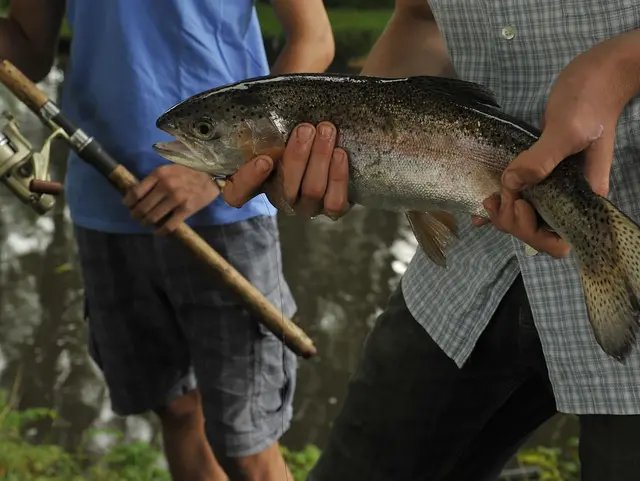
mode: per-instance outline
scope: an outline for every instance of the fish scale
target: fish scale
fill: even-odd
[[[157,127],[175,137],[176,141],[155,143],[154,150],[169,160],[215,176],[231,176],[246,162],[261,154],[279,158],[293,129],[300,123],[332,122],[338,129],[337,145],[346,150],[349,160],[349,201],[368,207],[405,213],[421,248],[431,260],[445,268],[447,248],[459,235],[455,215],[486,215],[482,202],[501,188],[501,174],[511,160],[528,148],[541,136],[537,128],[503,112],[490,89],[463,80],[421,76],[398,79],[332,74],[295,74],[251,79],[202,92],[179,103],[157,118]],[[531,203],[540,218],[541,226],[555,232],[572,247],[580,271],[589,319],[598,344],[609,355],[623,363],[635,343],[640,317],[640,227],[605,198],[594,193],[583,174],[581,153],[565,159],[545,180],[520,192],[523,198]],[[291,210],[284,198],[270,197],[279,209]]]

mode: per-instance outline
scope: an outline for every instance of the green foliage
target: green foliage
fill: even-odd
[[[44,444],[35,444],[29,441],[24,432],[31,422],[46,419],[57,420],[56,412],[42,408],[15,410],[5,392],[0,391],[0,481],[170,481],[170,475],[161,464],[163,456],[159,448],[140,441],[126,442],[122,433],[116,430],[94,430],[86,432],[84,446],[74,453],[67,452],[60,446]],[[538,466],[543,472],[542,481],[580,481],[580,469],[576,438],[570,438],[564,446],[555,448],[544,446],[521,450],[517,456],[519,464],[525,466]],[[302,451],[293,451],[283,446],[281,452],[294,477],[294,481],[305,481],[310,471],[320,457],[320,450],[315,445],[307,445]],[[84,450],[98,434],[110,434],[114,441],[105,453],[89,453]]]
[[[55,413],[47,409],[37,408],[21,411],[12,410],[6,392],[0,392],[0,479],[10,481],[28,479],[48,480],[67,479],[72,479],[74,472],[74,463],[70,456],[57,446],[34,446],[22,438],[22,429],[25,424],[46,418],[55,419]]]
[[[315,445],[307,445],[302,451],[294,452],[283,446],[280,448],[285,461],[292,473],[295,481],[306,481],[308,475],[310,471],[319,459],[321,452]]]
[[[521,464],[531,466],[538,466],[542,471],[541,481],[580,481],[580,466],[578,454],[578,438],[570,438],[564,447],[553,447],[540,446],[530,449],[523,449],[517,455],[517,459]]]
[[[19,411],[14,409],[5,392],[0,392],[0,481],[170,481],[169,473],[159,465],[163,455],[158,449],[143,442],[124,442],[122,434],[115,431],[116,441],[107,452],[91,456],[81,450],[76,453],[68,453],[61,446],[42,444],[37,445],[30,442],[24,434],[24,428],[34,421],[57,418],[56,413],[48,409],[36,408]],[[87,441],[97,434],[104,432],[98,430],[88,433]]]
[[[56,412],[43,408],[20,410],[13,409],[12,402],[4,391],[0,391],[0,481],[170,481],[170,474],[159,464],[163,457],[161,450],[141,441],[125,442],[123,434],[119,430],[107,429],[92,430],[85,433],[85,446],[99,434],[109,435],[115,440],[105,453],[87,453],[84,446],[74,453],[67,452],[60,446],[45,444],[32,444],[24,433],[26,427],[32,422],[44,419],[57,420]],[[298,452],[292,451],[285,447],[280,447],[283,455],[294,476],[295,481],[305,481],[310,469],[316,464],[321,452],[316,446],[310,445]]]

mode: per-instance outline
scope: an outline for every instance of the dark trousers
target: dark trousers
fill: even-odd
[[[350,383],[348,393],[321,458],[310,476],[309,481],[495,481],[505,465],[534,430],[557,412],[540,343],[522,281],[519,277],[506,295],[468,361],[461,370],[441,350],[408,311],[399,287],[367,339],[359,366]],[[583,481],[640,481],[640,416],[580,415],[580,454]]]

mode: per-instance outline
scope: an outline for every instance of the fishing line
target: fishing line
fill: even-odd
[[[276,252],[276,271],[278,279],[278,289],[280,300],[280,309],[282,318],[284,319],[284,298],[282,290],[282,278],[280,274],[283,270],[282,253],[278,243],[274,242],[274,248]],[[282,396],[285,403],[289,394],[288,390],[290,389],[290,379],[287,372],[286,365],[286,348],[284,332],[282,334],[282,362],[283,368],[284,386],[282,390]],[[284,435],[285,423],[285,415],[286,407],[283,403],[281,422],[282,431]],[[277,222],[277,215],[275,216],[276,226],[276,233],[272,235],[272,239],[276,241],[279,236],[279,232]],[[271,207],[267,201],[266,194],[262,194],[262,200],[267,210]],[[284,460],[285,465],[284,468],[286,481],[289,481],[288,471],[286,461]]]

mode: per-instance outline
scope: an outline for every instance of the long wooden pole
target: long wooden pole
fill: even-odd
[[[67,135],[69,143],[82,159],[92,165],[103,175],[124,195],[130,188],[138,183],[138,179],[129,171],[110,156],[97,141],[78,128],[65,116],[51,99],[9,61],[3,60],[0,64],[0,81],[20,100],[26,105],[46,124],[51,128],[61,127]],[[253,285],[195,232],[183,222],[172,234],[180,240],[199,258],[221,276],[225,283],[241,296],[251,308],[257,312],[260,321],[295,353],[305,358],[309,358],[315,355],[317,351],[311,339],[295,324],[279,310]]]

